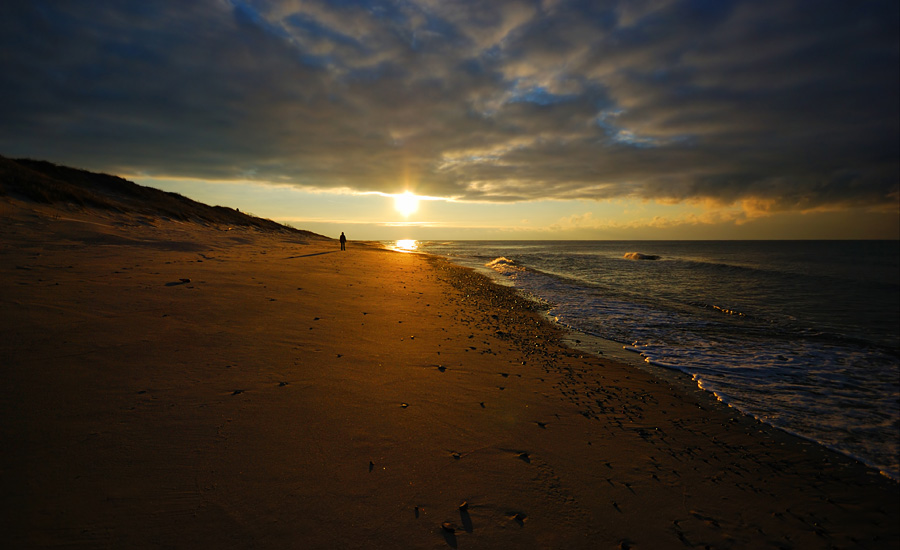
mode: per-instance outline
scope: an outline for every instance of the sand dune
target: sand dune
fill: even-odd
[[[471,272],[425,256],[385,251],[372,244],[351,242],[343,253],[335,241],[308,234],[212,222],[193,223],[131,211],[62,206],[0,197],[0,309],[3,392],[0,399],[2,506],[7,547],[230,548],[897,548],[898,485],[860,464],[739,415],[699,391],[684,390],[627,366],[572,351],[529,303]]]

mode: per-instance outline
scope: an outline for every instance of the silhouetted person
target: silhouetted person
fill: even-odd
[[[341,249],[342,251],[346,250],[345,245],[346,247],[346,242],[347,240],[343,232],[342,232],[340,236],[340,243]]]

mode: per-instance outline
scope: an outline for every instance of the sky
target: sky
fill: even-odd
[[[900,238],[900,9],[897,1],[764,0],[482,1],[420,0],[193,0],[182,2],[105,0],[31,1],[5,4],[0,22],[0,156],[34,158],[120,176],[215,205],[228,206],[325,235],[364,239],[731,239]]]

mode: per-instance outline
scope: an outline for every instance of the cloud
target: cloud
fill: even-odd
[[[859,207],[897,209],[900,136],[897,6],[895,1],[849,2],[753,1],[544,1],[444,2],[436,0],[252,1],[201,0],[185,3],[32,1],[8,6],[0,25],[0,153],[9,156],[32,156],[110,172],[210,179],[254,179],[319,189],[342,188],[395,194],[410,185],[416,193],[465,200],[508,202],[549,198],[603,200],[621,198],[747,206],[770,212]]]
[[[557,222],[548,227],[548,231],[562,232],[583,231],[602,232],[637,229],[665,229],[682,228],[686,226],[739,226],[756,219],[769,216],[769,213],[753,210],[752,205],[743,204],[740,208],[719,209],[682,213],[674,216],[660,215],[649,217],[634,217],[625,221],[600,218],[596,217],[593,212],[586,212],[582,214],[574,214],[560,218]]]

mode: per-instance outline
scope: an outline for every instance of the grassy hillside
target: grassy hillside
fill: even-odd
[[[116,176],[56,165],[46,161],[26,159],[9,159],[0,155],[0,196],[9,196],[38,203],[66,205],[82,208],[94,208],[123,213],[134,213],[183,221],[255,227],[262,230],[295,232],[312,236],[320,236],[313,233],[288,227],[270,220],[258,218],[228,207],[207,205],[187,198],[179,194],[140,185]]]

